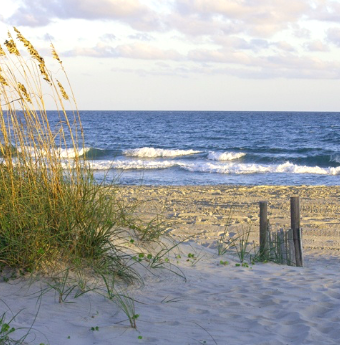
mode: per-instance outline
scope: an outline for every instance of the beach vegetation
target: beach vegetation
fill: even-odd
[[[136,216],[136,204],[127,205],[119,196],[119,186],[96,181],[86,156],[85,137],[75,97],[62,62],[52,43],[51,51],[58,67],[58,75],[53,74],[40,54],[18,29],[14,28],[15,37],[9,32],[3,48],[0,44],[0,264],[14,271],[18,270],[33,277],[50,279],[43,293],[52,289],[57,293],[59,303],[65,302],[76,292],[75,297],[88,291],[102,292],[101,286],[106,290],[106,297],[114,302],[128,317],[131,327],[135,328],[138,315],[135,311],[134,301],[126,291],[118,292],[117,285],[122,286],[142,280],[135,267],[135,263],[142,264],[146,262],[149,268],[164,268],[169,261],[168,254],[176,245],[167,246],[162,244],[160,250],[153,254],[149,251],[141,251],[142,246],[159,241],[165,230],[159,216],[146,222]],[[52,121],[46,107],[47,99],[54,106],[59,117],[58,121]],[[2,314],[2,337],[8,337],[13,331]],[[95,279],[97,285],[89,284]]]

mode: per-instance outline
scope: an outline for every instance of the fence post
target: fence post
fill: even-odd
[[[291,228],[293,232],[293,238],[295,250],[295,254],[296,266],[298,267],[302,267],[303,265],[302,249],[301,236],[300,220],[300,216],[299,197],[291,197]]]
[[[268,246],[267,239],[268,239],[267,232],[268,228],[267,211],[267,202],[263,201],[259,202],[260,208],[260,258],[263,259],[267,253],[265,252],[268,250]]]

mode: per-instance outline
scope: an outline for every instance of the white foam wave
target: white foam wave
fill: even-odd
[[[225,164],[207,163],[203,163],[198,165],[190,164],[185,167],[183,166],[184,169],[194,172],[204,172],[226,174],[245,174],[268,173],[280,173],[303,174],[330,175],[340,175],[340,167],[334,168],[322,168],[317,166],[313,167],[307,166],[301,166],[287,162],[282,164],[276,165],[245,164],[239,164],[233,163]]]
[[[66,149],[58,148],[55,149],[55,153],[58,157],[63,158],[75,158],[77,154],[78,156],[82,156],[88,152],[89,152],[91,148],[90,147],[82,148],[76,152],[74,148],[70,148]],[[23,148],[18,148],[18,151],[22,152],[23,151],[29,152],[33,156],[37,155],[40,156],[47,156],[47,151],[43,150],[34,149],[33,147],[29,147],[27,146]]]
[[[239,152],[241,153],[231,152],[224,152],[222,153],[218,152],[210,151],[208,155],[208,159],[210,160],[223,161],[228,161],[240,159],[240,158],[245,156],[247,154],[245,153]]]
[[[202,152],[201,151],[189,150],[182,150],[176,149],[172,150],[166,149],[160,149],[149,147],[141,147],[143,148],[131,149],[123,151],[123,154],[127,156],[136,157],[147,158],[168,157],[175,157],[189,155],[190,155]]]
[[[89,163],[91,168],[97,170],[119,169],[123,170],[142,169],[163,169],[170,168],[178,164],[173,161],[145,161],[141,160],[129,161],[118,160],[116,161],[92,161]]]
[[[198,161],[194,162],[159,161],[129,160],[118,160],[116,161],[92,161],[89,163],[92,168],[96,170],[121,169],[123,170],[142,169],[165,169],[177,166],[185,170],[192,172],[194,172],[228,174],[248,174],[271,173],[311,174],[318,175],[340,175],[340,167],[334,168],[322,168],[317,166],[313,167],[297,165],[289,162],[277,165],[268,165],[233,163],[210,162]]]

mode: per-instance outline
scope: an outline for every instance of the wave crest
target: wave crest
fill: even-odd
[[[221,153],[212,151],[210,151],[208,155],[208,159],[210,160],[221,161],[228,161],[240,159],[240,158],[245,156],[246,154],[247,153],[238,152],[240,153],[232,152],[225,152]]]
[[[196,151],[191,149],[189,150],[182,150],[176,149],[172,150],[166,149],[159,149],[151,147],[143,147],[141,148],[131,149],[123,151],[123,154],[127,156],[134,157],[147,158],[168,157],[174,157],[190,155],[202,152],[200,151]]]
[[[248,174],[275,173],[302,174],[325,175],[340,175],[340,167],[332,168],[333,167],[323,168],[316,166],[313,167],[298,165],[288,162],[276,165],[270,165],[233,163],[205,162],[181,162],[169,160],[163,161],[125,160],[119,160],[115,161],[94,161],[90,163],[91,167],[96,170],[120,169],[123,170],[133,170],[166,169],[176,167],[192,172],[225,174],[233,174],[237,175]]]

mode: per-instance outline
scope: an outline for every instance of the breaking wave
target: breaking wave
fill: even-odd
[[[208,155],[208,159],[210,160],[221,161],[227,161],[236,160],[246,156],[246,153],[241,153],[243,152],[238,153],[234,152],[224,152],[222,153],[218,152],[210,151]]]
[[[271,173],[302,174],[325,175],[340,175],[340,167],[334,167],[323,168],[316,166],[313,167],[298,165],[288,162],[281,164],[267,165],[247,163],[228,163],[196,161],[197,162],[167,160],[163,161],[125,160],[118,160],[116,161],[93,161],[89,164],[93,169],[98,170],[118,169],[123,170],[143,169],[147,170],[152,169],[167,169],[176,167],[182,169],[192,172],[207,173],[230,174],[252,174]]]
[[[169,157],[167,158],[174,157],[190,155],[198,153],[202,152],[201,151],[191,150],[182,150],[176,149],[172,150],[168,149],[161,149],[150,147],[141,147],[143,148],[130,149],[123,151],[124,155],[132,157],[148,158]]]

